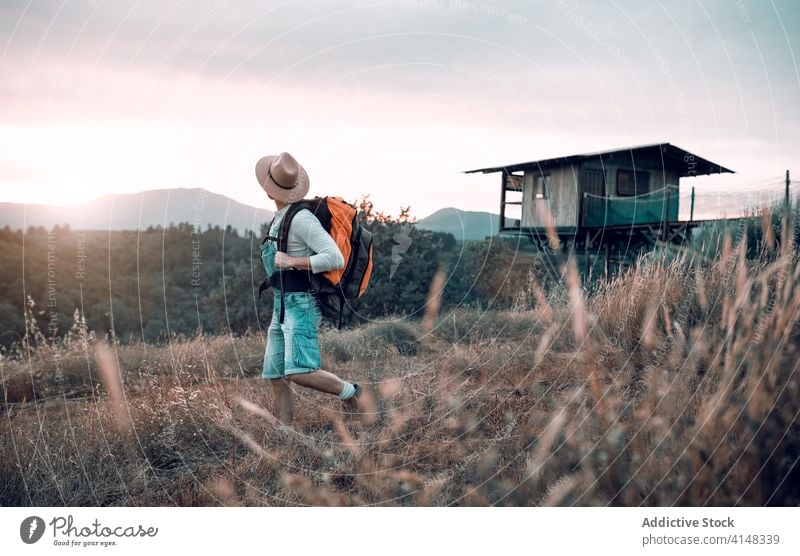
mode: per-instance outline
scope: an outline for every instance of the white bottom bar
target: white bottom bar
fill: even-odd
[[[290,555],[313,554],[338,555],[371,554],[409,556],[409,551],[450,554],[541,554],[543,550],[565,551],[586,550],[596,554],[672,554],[679,551],[701,554],[800,554],[799,508],[367,508],[0,508],[3,552],[8,554],[95,553],[122,555],[147,553],[172,554],[189,549],[205,554],[249,553]],[[23,541],[39,535],[40,539],[31,545]],[[43,535],[36,529],[44,521]],[[42,521],[25,519],[37,515]]]

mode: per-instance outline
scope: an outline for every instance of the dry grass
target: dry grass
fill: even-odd
[[[42,349],[21,360],[2,359],[3,408],[0,414],[0,505],[563,505],[795,505],[800,503],[800,454],[798,376],[800,336],[800,265],[791,241],[753,261],[745,258],[746,245],[728,240],[712,262],[684,254],[667,262],[651,261],[628,270],[587,299],[575,270],[565,267],[565,296],[550,297],[532,283],[527,305],[503,312],[461,310],[428,316],[425,327],[418,321],[380,321],[352,331],[325,331],[322,340],[326,368],[368,386],[373,404],[365,414],[347,414],[336,398],[298,391],[295,432],[280,431],[270,413],[269,392],[259,375],[265,339],[257,334],[178,341],[167,347],[123,346],[98,354],[90,341],[57,350]]]

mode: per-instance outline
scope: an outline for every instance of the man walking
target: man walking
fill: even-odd
[[[358,385],[344,381],[334,374],[322,369],[318,335],[320,312],[311,289],[309,272],[316,274],[345,267],[345,262],[342,254],[332,237],[327,233],[315,215],[307,209],[300,210],[291,221],[286,252],[278,252],[276,238],[282,219],[291,203],[302,200],[308,192],[310,184],[307,172],[290,154],[285,152],[275,156],[265,156],[256,163],[255,171],[258,182],[275,203],[277,211],[268,233],[268,239],[260,246],[263,264],[274,290],[274,310],[269,328],[262,377],[270,381],[276,415],[281,424],[290,425],[293,417],[293,395],[290,383],[335,395],[353,405],[362,392]]]

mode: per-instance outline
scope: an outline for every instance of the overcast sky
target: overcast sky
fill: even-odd
[[[498,212],[498,176],[463,175],[462,170],[645,143],[667,141],[735,170],[738,174],[682,181],[709,192],[731,188],[774,187],[788,167],[800,178],[800,35],[800,1],[596,1],[391,0],[383,2],[184,0],[149,1],[67,0],[2,2],[0,21],[0,201],[75,203],[104,194],[167,187],[203,187],[260,207],[271,206],[253,176],[258,157],[288,150],[309,170],[312,194],[339,194],[350,199],[368,192],[379,208],[391,213],[408,204],[419,218],[445,206]]]

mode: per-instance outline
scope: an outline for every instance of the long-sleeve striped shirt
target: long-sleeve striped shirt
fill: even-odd
[[[311,271],[316,274],[343,267],[345,263],[342,253],[330,235],[325,230],[315,215],[307,209],[301,209],[292,219],[289,232],[287,254],[293,257],[310,257]],[[280,224],[289,207],[288,205],[275,213],[275,218],[269,233],[274,237],[279,233]]]

